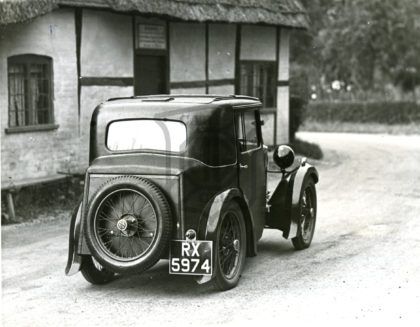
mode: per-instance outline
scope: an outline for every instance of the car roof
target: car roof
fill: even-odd
[[[197,159],[209,165],[215,166],[224,165],[236,160],[236,150],[234,126],[234,118],[235,110],[260,110],[261,102],[255,98],[243,96],[186,95],[153,95],[149,96],[118,98],[111,99],[97,106],[92,115],[91,126],[91,142],[90,161],[98,157],[110,154],[105,144],[107,129],[112,122],[124,120],[147,119],[172,120],[184,123],[187,128],[187,134],[188,144],[187,149],[183,156]]]
[[[154,103],[167,104],[170,108],[172,103],[178,106],[183,104],[192,105],[218,104],[223,105],[227,104],[232,106],[233,109],[237,109],[243,106],[251,105],[260,106],[262,105],[258,98],[240,95],[197,95],[193,94],[189,95],[184,95],[163,94],[159,95],[136,96],[128,97],[120,97],[108,99],[108,102],[126,104],[147,104]]]

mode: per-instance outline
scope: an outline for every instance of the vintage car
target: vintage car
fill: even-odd
[[[162,259],[169,259],[169,273],[195,275],[198,283],[211,282],[222,291],[236,286],[243,270],[246,257],[257,255],[257,241],[261,238],[264,228],[280,229],[284,238],[291,239],[296,249],[304,249],[310,245],[314,233],[317,205],[315,185],[318,181],[318,171],[304,160],[295,159],[292,148],[284,145],[276,147],[273,157],[280,169],[268,170],[268,152],[263,143],[261,128],[264,122],[260,119],[261,102],[257,99],[243,96],[187,96],[160,95],[111,99],[99,105],[93,113],[90,132],[90,165],[86,172],[84,194],[71,219],[68,263],[65,271],[68,276],[80,271],[89,283],[104,284],[123,274],[143,272]],[[277,173],[278,184],[271,196],[267,191],[267,177],[268,173]]]

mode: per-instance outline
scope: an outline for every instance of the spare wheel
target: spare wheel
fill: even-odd
[[[141,272],[147,269],[156,263],[167,249],[172,227],[172,222],[169,204],[161,190],[148,179],[134,176],[121,176],[109,180],[100,187],[89,202],[84,219],[84,231],[88,247],[94,257],[101,265],[114,272],[121,273],[134,271]]]

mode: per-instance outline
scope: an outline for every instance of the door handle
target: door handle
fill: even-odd
[[[244,168],[244,169],[248,168],[248,165],[246,164],[241,164],[240,162],[239,166],[240,168]]]

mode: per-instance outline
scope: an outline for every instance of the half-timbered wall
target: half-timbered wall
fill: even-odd
[[[80,171],[88,165],[89,129],[92,112],[98,104],[112,97],[134,96],[136,79],[135,63],[138,53],[165,55],[167,92],[174,94],[215,94],[228,95],[237,93],[241,62],[260,62],[275,65],[275,94],[274,107],[262,113],[265,124],[263,131],[265,144],[288,142],[289,98],[289,33],[287,29],[269,26],[242,24],[182,22],[155,17],[146,17],[129,13],[116,13],[100,10],[76,8],[67,8],[57,10],[26,23],[9,25],[1,31],[0,44],[0,86],[2,181],[47,176],[62,171]],[[49,129],[14,131],[8,127],[8,81],[7,58],[19,54],[34,54],[52,57],[54,126]],[[164,29],[157,29],[158,33],[162,33],[158,46],[163,49],[139,49],[137,23],[162,25]],[[163,47],[162,34],[166,40]]]

